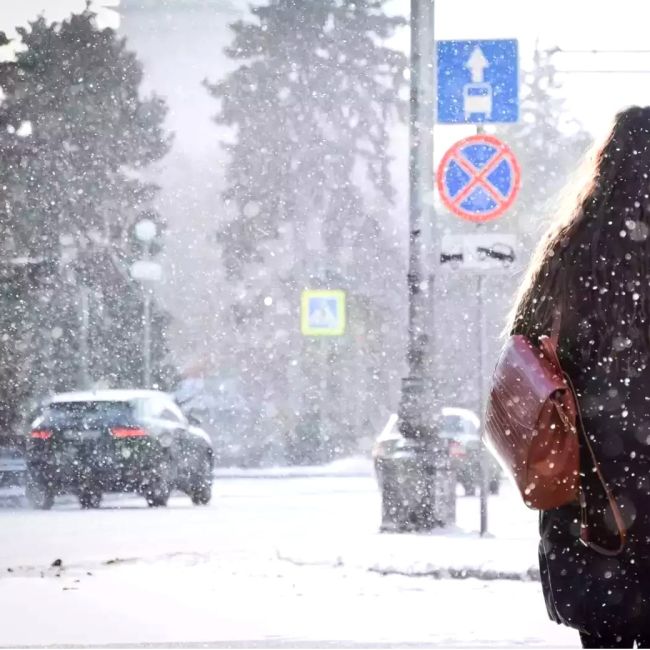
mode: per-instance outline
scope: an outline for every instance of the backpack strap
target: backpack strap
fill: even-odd
[[[609,549],[590,541],[587,506],[584,492],[580,486],[579,496],[581,513],[580,540],[587,547],[605,556],[615,556],[620,554],[626,545],[627,537],[627,528],[615,498],[603,475],[592,444],[585,430],[578,397],[570,377],[565,372],[563,373],[566,383],[573,394],[577,412],[576,416],[577,432],[581,433],[593,464],[594,470],[602,486],[606,496],[616,525],[619,538],[619,546],[614,549]],[[560,367],[557,351],[561,325],[561,310],[557,307],[554,311],[550,339],[557,362]]]
[[[580,541],[586,546],[602,555],[609,556],[617,556],[624,550],[627,540],[627,528],[615,498],[603,475],[592,444],[584,428],[582,415],[576,393],[570,378],[565,372],[564,374],[566,382],[574,394],[577,413],[576,417],[578,429],[582,436],[591,458],[595,472],[605,493],[616,525],[619,538],[619,546],[613,549],[606,548],[590,540],[586,498],[581,486],[579,495],[581,512]]]
[[[559,343],[559,339],[561,326],[561,312],[559,308],[556,308],[553,313],[553,319],[552,323],[550,339],[555,349],[557,349]]]
[[[553,318],[550,336],[544,335],[539,338],[539,346],[553,364],[561,371],[562,366],[558,354],[559,337],[561,324],[561,314],[559,308],[556,308],[553,313]],[[577,401],[577,396],[573,398]]]

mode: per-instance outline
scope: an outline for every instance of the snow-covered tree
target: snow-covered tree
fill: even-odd
[[[260,419],[283,423],[264,436],[277,439],[280,431],[291,439],[287,444],[294,460],[316,460],[304,440],[311,437],[324,457],[343,451],[358,437],[366,415],[341,387],[351,375],[373,376],[380,385],[394,370],[394,340],[381,329],[382,318],[399,309],[399,299],[393,300],[403,269],[388,216],[394,193],[389,171],[390,128],[402,108],[400,93],[404,86],[405,57],[384,43],[404,21],[386,14],[383,0],[325,0],[307,3],[294,0],[273,0],[252,10],[253,20],[233,24],[234,39],[226,53],[240,65],[220,82],[205,84],[220,105],[215,121],[235,129],[235,141],[226,145],[230,157],[224,199],[230,213],[218,225],[218,238],[231,286],[223,290],[231,307],[226,336],[229,351],[222,359],[245,374],[266,408]],[[376,355],[358,358],[359,339],[350,333],[341,339],[317,342],[300,338],[298,310],[302,288],[346,289],[350,302],[350,318],[375,342]],[[334,410],[326,406],[337,391],[343,393]]]
[[[243,63],[221,82],[207,85],[212,95],[222,103],[216,122],[237,128],[237,142],[228,148],[231,158],[227,172],[228,186],[224,199],[232,203],[236,214],[220,231],[226,265],[234,276],[245,263],[258,260],[257,247],[262,240],[278,238],[281,224],[288,224],[305,240],[307,230],[316,220],[324,249],[329,253],[342,247],[341,236],[365,217],[366,211],[355,178],[355,167],[362,163],[376,190],[388,200],[394,192],[389,179],[388,128],[403,84],[404,56],[379,42],[390,36],[403,19],[383,15],[383,0],[325,0],[314,4],[290,0],[272,0],[268,5],[251,9],[256,22],[236,22],[232,27],[235,37],[226,54]]]
[[[1,64],[0,79],[4,96],[0,108],[0,248],[5,256],[48,261],[50,272],[35,291],[28,291],[18,299],[30,305],[18,339],[28,343],[30,391],[35,398],[52,390],[78,387],[84,380],[118,386],[142,384],[142,288],[129,275],[130,265],[140,254],[132,228],[145,212],[148,218],[158,219],[149,206],[157,188],[139,180],[138,170],[164,156],[170,140],[161,127],[166,108],[158,97],[141,98],[141,64],[112,29],[97,29],[93,14],[86,11],[61,23],[49,24],[41,18],[18,30],[23,45],[13,61]],[[155,378],[160,378],[165,361],[164,327],[166,316],[157,306],[154,310]]]

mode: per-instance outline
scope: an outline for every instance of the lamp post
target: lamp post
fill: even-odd
[[[434,0],[411,0],[410,30],[411,34],[410,64],[409,175],[409,257],[407,281],[408,289],[408,347],[407,352],[408,376],[403,377],[398,415],[398,427],[401,434],[412,442],[413,456],[412,474],[416,479],[412,482],[402,480],[404,493],[402,499],[411,503],[420,511],[416,518],[418,530],[451,524],[455,516],[455,479],[450,469],[448,452],[439,438],[437,423],[440,413],[432,371],[431,328],[433,324],[433,310],[432,279],[426,262],[431,256],[435,220],[433,200],[434,185],[433,136],[435,105],[435,73]]]
[[[159,264],[151,260],[151,245],[157,234],[156,224],[151,219],[143,219],[135,225],[135,235],[142,245],[145,258],[135,261],[131,267],[131,276],[140,282],[143,288],[143,317],[142,321],[143,329],[143,383],[145,388],[150,388],[152,383],[151,374],[151,301],[153,285],[161,279],[161,268]]]
[[[428,370],[426,360],[429,350],[429,338],[427,332],[428,297],[426,271],[424,262],[426,258],[425,238],[432,221],[433,165],[433,82],[434,42],[433,38],[434,0],[411,0],[410,30],[411,38],[410,53],[409,144],[409,257],[407,281],[408,289],[408,347],[407,352],[408,376],[403,379],[399,413],[399,429],[407,438],[427,438],[432,424],[426,404],[431,402],[431,380],[426,377]],[[422,201],[425,196],[429,197],[428,201]]]

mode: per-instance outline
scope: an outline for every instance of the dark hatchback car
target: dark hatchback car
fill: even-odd
[[[209,437],[203,430],[189,422],[173,400],[167,394],[157,391],[133,390],[104,390],[93,392],[59,394],[43,405],[34,420],[27,437],[26,452],[27,471],[26,494],[31,504],[38,509],[50,509],[57,494],[76,493],[83,508],[97,508],[105,492],[134,492],[143,495],[150,506],[165,506],[173,488],[186,492],[195,504],[207,504],[211,497],[213,453]]]

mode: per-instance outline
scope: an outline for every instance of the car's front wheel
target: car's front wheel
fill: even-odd
[[[93,488],[85,488],[79,494],[79,500],[80,504],[83,509],[96,509],[100,506],[102,498],[102,493],[99,489]]]
[[[475,496],[476,492],[476,485],[471,481],[467,480],[461,482],[464,492],[466,496]]]
[[[190,488],[188,492],[193,504],[198,505],[206,505],[210,502],[212,495],[212,478],[211,463],[209,457],[205,456],[194,474]]]
[[[168,463],[164,462],[157,468],[151,471],[144,483],[142,491],[147,503],[151,507],[163,507],[167,505],[171,492],[171,481],[169,476],[170,472]]]
[[[392,481],[385,476],[382,481],[381,490],[382,521],[380,530],[383,532],[395,532],[404,528],[403,508],[399,498],[398,490]]]
[[[190,496],[191,500],[194,505],[207,505],[211,501],[212,493],[212,489],[210,485],[192,489]]]

